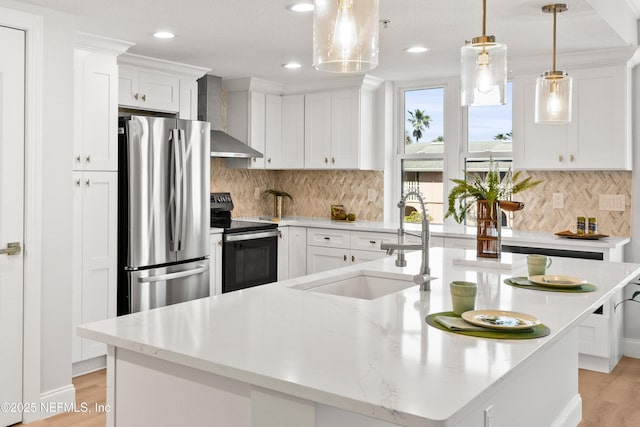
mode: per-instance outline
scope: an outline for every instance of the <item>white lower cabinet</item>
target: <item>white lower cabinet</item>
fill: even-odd
[[[223,247],[222,232],[214,232],[210,234],[210,267],[209,271],[210,277],[210,296],[222,294],[222,249]]]
[[[292,278],[304,276],[307,274],[307,227],[291,226],[288,229],[288,278]]]
[[[289,261],[289,227],[279,227],[278,249],[277,254],[278,258],[277,273],[277,280],[280,281],[285,280],[289,278],[289,267],[288,269]]]
[[[75,327],[80,324],[102,320],[116,315],[117,257],[117,172],[83,171],[76,171],[72,174],[74,179],[73,218],[74,229],[73,246],[73,340],[72,362],[78,362],[106,354],[106,346],[98,342],[78,337],[75,332]]]
[[[307,228],[307,275],[342,267],[353,264],[375,260],[387,256],[385,251],[380,250],[380,243],[395,241],[396,237],[395,233],[383,233],[313,228]]]

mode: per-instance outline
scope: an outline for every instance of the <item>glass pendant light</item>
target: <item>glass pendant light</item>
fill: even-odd
[[[379,0],[316,0],[313,18],[313,67],[317,70],[340,73],[346,73],[365,72],[376,68],[378,64]]]
[[[571,121],[571,102],[572,80],[564,71],[556,70],[556,15],[567,10],[566,4],[552,4],[541,7],[544,13],[553,13],[553,67],[551,71],[547,71],[537,79],[536,83],[535,112],[535,123],[567,123]]]
[[[486,36],[486,0],[483,0],[482,36],[474,37],[471,42],[467,42],[461,49],[461,106],[493,105],[506,104],[507,65],[507,45],[497,43],[493,35]]]

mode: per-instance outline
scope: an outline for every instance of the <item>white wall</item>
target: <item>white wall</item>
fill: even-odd
[[[72,283],[71,265],[72,225],[72,177],[71,172],[72,156],[73,96],[73,38],[74,20],[72,16],[7,0],[0,0],[0,6],[43,16],[43,41],[42,124],[42,230],[41,337],[41,361],[40,372],[41,394],[67,387],[71,384],[71,299]]]

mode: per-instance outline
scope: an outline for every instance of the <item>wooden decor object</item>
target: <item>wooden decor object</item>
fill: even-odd
[[[488,258],[499,258],[501,251],[501,213],[498,201],[495,201],[491,206],[487,200],[477,200],[477,257]]]

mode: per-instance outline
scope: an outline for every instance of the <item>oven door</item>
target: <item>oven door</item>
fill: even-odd
[[[256,231],[245,233],[224,234],[222,284],[222,293],[229,292],[277,281],[277,248],[279,231],[277,230]]]

